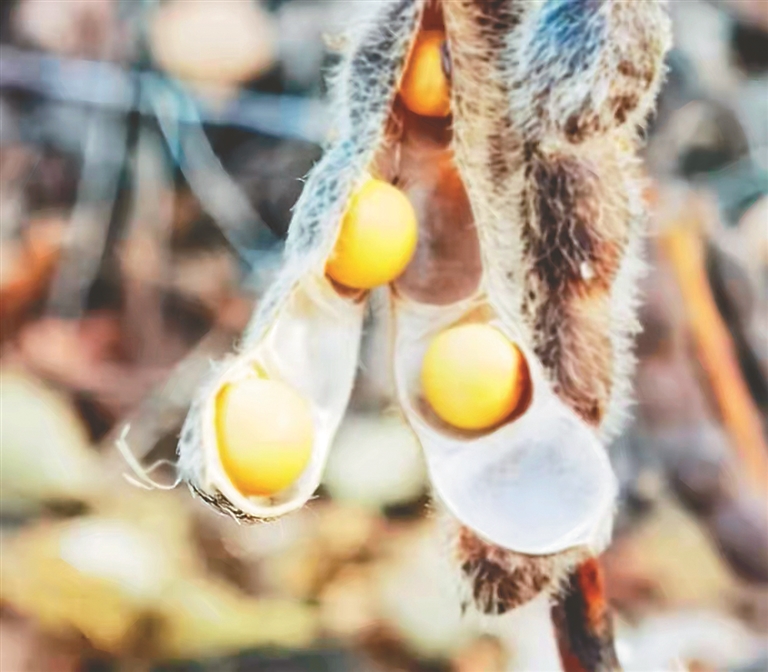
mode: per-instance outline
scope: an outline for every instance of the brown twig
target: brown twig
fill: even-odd
[[[611,616],[606,600],[602,569],[597,558],[590,558],[577,567],[570,576],[563,591],[556,599],[551,610],[551,615],[564,672],[619,672],[621,668],[615,650]]]
[[[698,219],[676,222],[664,230],[660,238],[660,246],[674,270],[684,302],[691,331],[699,354],[700,362],[708,379],[723,421],[737,453],[752,481],[764,492],[768,487],[768,451],[759,414],[740,370],[738,359],[731,337],[717,308],[707,276],[703,240],[698,231]],[[689,208],[696,215],[696,206]]]

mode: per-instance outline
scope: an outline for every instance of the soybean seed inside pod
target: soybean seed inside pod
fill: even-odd
[[[216,424],[219,454],[223,468],[237,489],[246,496],[270,496],[292,485],[301,475],[310,461],[314,438],[313,419],[309,403],[291,387],[283,382],[257,378],[252,378],[227,384],[219,393],[216,406]]]
[[[341,230],[334,249],[326,264],[326,273],[339,284],[356,289],[370,289],[393,281],[402,273],[414,254],[418,236],[418,226],[415,212],[405,193],[386,182],[371,178],[366,181],[353,193],[343,219]]]
[[[408,66],[400,86],[400,95],[406,107],[416,114],[429,117],[447,117],[450,113],[450,87],[444,66],[445,56],[445,34],[441,31],[424,31],[419,35],[413,49]]]
[[[446,330],[435,337],[428,348],[422,364],[421,379],[424,396],[437,415],[447,423],[460,429],[475,430],[487,429],[501,422],[514,413],[523,399],[528,383],[527,369],[522,353],[507,337],[494,327],[484,324],[466,324]]]

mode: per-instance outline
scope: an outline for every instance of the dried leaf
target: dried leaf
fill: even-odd
[[[66,400],[33,378],[10,370],[0,372],[0,404],[3,412],[0,481],[0,500],[5,511],[33,507],[47,501],[80,501],[93,495],[98,489],[99,472],[95,455],[90,448],[86,430]]]

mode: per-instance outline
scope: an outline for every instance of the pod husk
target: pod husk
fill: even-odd
[[[242,521],[275,518],[303,506],[317,488],[334,434],[344,414],[354,380],[366,298],[338,290],[324,276],[324,265],[338,235],[346,205],[353,190],[370,176],[368,171],[385,138],[386,125],[407,57],[421,18],[424,2],[371,3],[350,35],[349,52],[334,80],[337,117],[334,142],[308,177],[289,229],[284,262],[275,282],[261,299],[236,355],[216,366],[192,405],[182,430],[178,448],[179,474],[204,501]],[[266,373],[291,384],[307,395],[316,423],[316,441],[308,468],[294,485],[273,497],[247,497],[238,492],[221,467],[215,435],[215,400],[224,385],[262,365],[267,359]],[[295,329],[306,338],[302,346],[289,333]],[[303,372],[295,367],[297,355],[305,363]],[[311,322],[320,315],[322,324]]]

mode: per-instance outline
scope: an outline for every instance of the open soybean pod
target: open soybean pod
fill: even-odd
[[[503,612],[545,590],[557,591],[577,564],[602,550],[609,540],[615,487],[601,444],[616,434],[627,409],[632,368],[631,342],[637,329],[635,284],[642,267],[639,257],[645,216],[641,170],[636,154],[641,128],[652,108],[664,71],[663,60],[670,43],[670,26],[664,2],[637,0],[547,0],[540,2],[461,0],[441,3],[452,66],[452,145],[458,170],[467,193],[482,252],[481,313],[512,338],[526,355],[531,379],[531,402],[521,415],[479,438],[473,455],[469,439],[450,453],[422,438],[436,490],[462,525],[454,552],[470,580],[471,598],[487,612]],[[397,338],[417,349],[418,324],[411,339],[404,323]],[[455,478],[463,469],[465,480]]]
[[[334,142],[308,177],[289,230],[284,263],[275,282],[262,299],[237,353],[217,367],[193,404],[183,428],[179,445],[179,473],[206,502],[242,520],[271,519],[300,508],[318,488],[335,432],[344,415],[355,377],[365,308],[365,291],[344,291],[326,275],[326,266],[340,232],[342,221],[354,191],[370,179],[369,171],[385,140],[388,119],[409,48],[418,29],[422,8],[416,2],[362,3],[372,10],[350,33],[349,53],[335,81],[337,118]],[[249,493],[238,487],[222,462],[219,399],[228,385],[252,376],[288,384],[308,404],[314,430],[306,466],[291,484],[275,492]]]
[[[602,443],[618,430],[628,399],[640,240],[643,227],[642,180],[636,153],[641,129],[659,88],[670,31],[664,3],[651,0],[373,0],[359,3],[368,16],[349,33],[348,49],[335,81],[334,107],[340,115],[331,146],[309,177],[293,218],[281,276],[260,304],[239,352],[217,370],[190,413],[180,442],[180,467],[192,487],[210,503],[244,519],[276,517],[302,505],[315,490],[353,384],[368,286],[363,281],[349,290],[333,270],[348,241],[343,229],[371,180],[393,186],[410,201],[418,227],[418,243],[406,269],[383,282],[392,319],[395,396],[423,447],[436,495],[457,523],[454,550],[476,603],[487,613],[501,613],[547,590],[556,592],[575,567],[603,549],[610,535],[616,486]],[[285,489],[264,495],[239,492],[222,466],[216,430],[221,389],[243,375],[284,381],[308,402],[315,432],[306,469]],[[409,218],[406,209],[380,201],[379,213],[398,212],[392,231]]]

